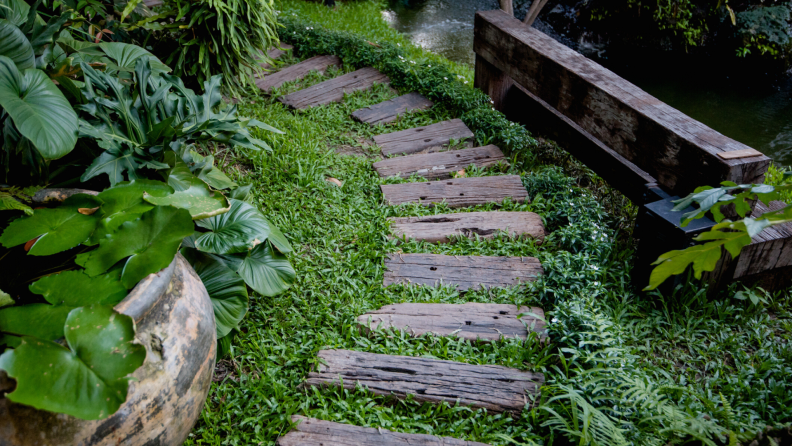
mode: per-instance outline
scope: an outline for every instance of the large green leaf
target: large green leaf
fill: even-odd
[[[217,254],[230,254],[246,252],[263,242],[270,236],[270,224],[256,208],[242,201],[231,199],[231,208],[227,213],[197,221],[198,225],[211,231],[201,235],[195,240],[196,247],[202,251]]]
[[[0,310],[0,331],[21,336],[32,336],[42,340],[54,341],[64,337],[63,328],[69,312],[75,307],[65,306],[57,306],[41,303],[35,303],[26,305],[7,307]]]
[[[237,187],[237,184],[225,175],[221,170],[214,166],[214,157],[210,155],[205,157],[193,150],[186,150],[181,159],[187,164],[193,174],[207,183],[213,188],[218,189],[229,189]]]
[[[146,194],[143,199],[150,203],[161,206],[171,206],[189,211],[193,219],[207,218],[227,212],[231,206],[225,196],[217,191],[212,191],[204,181],[194,176],[184,162],[177,162],[175,167],[170,172],[168,183],[176,191],[172,194],[162,197],[157,197]]]
[[[20,133],[31,141],[45,160],[57,159],[67,154],[74,148],[77,138],[77,115],[65,97],[45,73],[39,70],[29,69],[21,73],[11,59],[5,56],[0,56],[0,106],[10,116]]]
[[[84,194],[76,194],[66,200],[59,207],[52,209],[37,209],[32,216],[17,219],[8,226],[0,237],[0,244],[7,248],[17,246],[39,237],[30,249],[28,254],[41,256],[54,254],[74,247],[84,242],[90,237],[97,225],[98,217],[95,213],[91,215],[85,215],[79,212],[80,209],[92,209],[100,206],[102,202],[96,197]]]
[[[154,273],[168,266],[173,259],[183,238],[192,234],[194,227],[189,212],[167,206],[158,206],[146,212],[138,220],[124,222],[117,231],[101,241],[99,248],[92,252],[77,256],[76,262],[85,267],[87,275],[96,276],[111,268],[116,262],[128,257],[123,267],[122,282],[127,288],[131,288],[149,274]]]
[[[68,347],[46,340],[26,336],[16,349],[5,352],[0,358],[0,368],[17,381],[16,390],[4,396],[14,402],[53,412],[64,413],[83,419],[103,419],[116,412],[126,399],[129,382],[128,376],[143,364],[146,355],[144,346],[134,343],[134,321],[129,317],[114,311],[110,306],[78,307],[70,312],[63,328]]]
[[[244,257],[238,267],[237,271],[244,280],[246,284],[259,293],[266,296],[274,296],[288,289],[296,277],[295,271],[285,256],[272,249],[269,243],[261,243]]]
[[[125,71],[132,72],[138,59],[145,57],[148,58],[151,68],[154,73],[166,73],[172,71],[169,67],[163,63],[151,53],[140,46],[118,42],[103,42],[98,45],[110,59],[112,59],[120,70]]]
[[[6,19],[14,25],[19,27],[26,23],[30,9],[30,6],[23,0],[0,0],[0,18]]]
[[[132,148],[118,148],[110,147],[95,159],[82,175],[81,180],[86,181],[96,176],[104,173],[108,175],[108,179],[113,186],[124,180],[124,173],[126,173],[130,180],[135,180],[139,178],[137,172],[145,162]]]
[[[11,305],[14,305],[15,302],[13,298],[7,293],[6,293],[0,289],[0,308]]]
[[[46,301],[54,305],[64,305],[74,307],[96,304],[107,305],[114,305],[122,300],[127,294],[127,288],[122,285],[118,278],[108,274],[92,277],[85,274],[81,271],[66,271],[61,273],[47,276],[30,285],[30,291],[43,296]]]
[[[91,238],[91,243],[95,244],[117,229],[123,222],[134,220],[155,206],[142,200],[144,193],[157,197],[165,196],[172,193],[173,189],[165,183],[157,181],[143,179],[130,182],[123,182],[101,192],[98,196],[104,203],[101,209],[101,218],[97,227]]]
[[[245,284],[241,277],[229,268],[224,263],[209,255],[204,254],[194,249],[185,248],[182,252],[193,267],[206,288],[213,306],[216,324],[217,339],[222,338],[229,334],[239,323],[244,317],[248,309],[248,296]]]
[[[0,19],[0,55],[5,56],[11,59],[19,70],[33,69],[35,65],[35,56],[33,47],[24,34],[19,28],[9,21],[4,19]]]

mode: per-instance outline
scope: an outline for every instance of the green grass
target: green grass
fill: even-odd
[[[286,131],[285,135],[261,134],[275,150],[260,154],[217,152],[225,170],[242,184],[252,183],[255,202],[286,235],[296,249],[290,257],[299,279],[291,290],[272,299],[251,294],[251,308],[234,341],[232,355],[220,363],[218,371],[227,375],[213,386],[200,419],[186,444],[269,445],[290,429],[289,416],[300,414],[328,420],[405,432],[441,435],[494,444],[550,444],[562,437],[583,444],[673,444],[696,438],[750,437],[752,430],[792,421],[792,302],[788,291],[765,296],[767,303],[758,306],[734,298],[735,288],[712,297],[693,279],[670,295],[641,295],[630,285],[635,208],[586,169],[550,144],[513,147],[510,166],[485,171],[467,170],[469,176],[509,173],[522,175],[533,202],[527,204],[505,203],[500,211],[537,211],[552,233],[543,244],[501,236],[491,240],[462,239],[452,244],[399,243],[388,238],[387,217],[493,209],[493,205],[462,209],[384,206],[379,184],[419,180],[380,179],[370,166],[378,152],[366,144],[373,135],[455,118],[466,111],[443,105],[374,130],[347,117],[353,110],[394,97],[395,93],[383,85],[369,91],[352,95],[343,102],[299,112],[286,111],[274,98],[253,95],[240,104],[240,112]],[[374,396],[363,390],[301,389],[299,385],[316,362],[316,352],[327,347],[397,355],[424,356],[478,364],[496,364],[545,373],[547,382],[537,407],[516,417],[445,404],[434,405]],[[490,344],[472,344],[451,338],[423,336],[414,339],[400,332],[361,333],[355,321],[358,315],[396,301],[461,303],[474,301],[542,306],[549,322],[551,344],[510,339]],[[494,289],[461,294],[448,287],[381,286],[385,255],[399,251],[471,255],[537,256],[547,274],[525,289]],[[278,6],[286,14],[293,10],[324,25],[363,33],[369,38],[399,43],[418,57],[430,57],[384,25],[375,2],[345,3],[332,11],[311,3],[296,1]],[[282,88],[274,96],[296,90],[341,73],[335,69]],[[329,176],[344,182],[341,188],[326,181]]]

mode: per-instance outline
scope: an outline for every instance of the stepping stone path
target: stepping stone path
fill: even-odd
[[[358,383],[377,395],[393,395],[400,399],[406,398],[407,394],[413,394],[415,400],[421,402],[447,402],[452,405],[457,403],[478,408],[485,408],[490,411],[520,413],[526,404],[533,404],[527,395],[538,396],[540,386],[544,383],[544,375],[496,365],[477,365],[418,357],[387,355],[345,350],[321,350],[317,356],[324,362],[318,366],[318,372],[309,372],[305,386],[342,386],[346,389],[354,389]]]
[[[385,201],[392,205],[396,205],[408,203],[417,203],[427,206],[444,202],[450,207],[454,208],[471,206],[490,203],[501,203],[504,199],[509,198],[519,203],[528,201],[528,195],[520,177],[516,175],[509,175],[505,176],[476,177],[424,182],[380,185]]]
[[[379,124],[391,122],[399,116],[414,110],[424,110],[432,107],[433,103],[428,99],[417,93],[409,93],[391,100],[380,103],[376,105],[358,110],[352,113],[351,117],[356,120],[363,123],[367,123],[373,126]]]
[[[501,163],[508,164],[508,160],[497,146],[493,145],[488,146],[466,149],[399,157],[391,158],[374,163],[373,167],[381,177],[399,176],[403,178],[407,178],[414,174],[430,179],[449,178],[451,174],[464,169],[471,165],[481,168]]]
[[[485,287],[511,287],[535,280],[544,271],[538,259],[531,257],[450,256],[437,254],[390,254],[385,261],[386,270],[384,275],[383,286],[395,284],[416,284],[436,286],[441,283],[445,285],[455,285],[457,290],[463,291]]]
[[[452,140],[460,140],[473,139],[474,135],[461,119],[455,119],[426,126],[375,136],[373,141],[382,148],[382,153],[387,156],[422,152],[437,151]]]
[[[545,236],[545,230],[540,216],[531,212],[470,212],[466,213],[443,214],[420,217],[390,217],[392,238],[404,238],[434,243],[448,243],[453,236],[492,238],[500,231],[506,232],[511,236],[529,236],[541,241]]]
[[[369,446],[490,446],[483,443],[466,441],[447,437],[439,437],[434,435],[398,433],[379,428],[368,428],[326,421],[296,415],[292,417],[292,422],[299,423],[291,432],[277,439],[276,446],[348,446],[352,445]]]
[[[279,58],[285,54],[293,49],[293,46],[289,44],[281,42],[280,47],[278,48],[272,48],[267,51],[267,55],[270,59],[274,60]],[[268,69],[272,67],[269,63],[263,63],[259,65],[264,69]]]
[[[309,373],[303,386],[341,386],[353,390],[358,383],[374,393],[404,399],[411,394],[416,401],[467,405],[496,412],[520,413],[538,399],[544,375],[496,365],[477,365],[418,357],[396,356],[344,350],[322,350],[317,354],[321,362],[316,371]],[[421,175],[433,181],[385,185],[380,186],[386,202],[392,205],[407,203],[433,204],[443,202],[454,208],[500,202],[509,197],[518,202],[528,201],[528,194],[519,176],[511,175],[437,180],[470,165],[484,167],[507,160],[497,146],[441,151],[452,141],[464,141],[471,148],[474,135],[460,119],[454,119],[427,126],[375,136],[374,140],[384,155],[415,154],[377,162],[374,167],[382,177]],[[358,318],[364,329],[393,328],[407,331],[413,335],[432,333],[439,336],[455,336],[472,341],[497,341],[502,337],[527,338],[529,329],[546,338],[543,309],[499,304],[422,304],[404,303],[385,306]],[[391,254],[385,261],[384,286],[399,283],[412,283],[434,286],[440,283],[455,285],[458,291],[494,287],[510,287],[534,280],[543,272],[540,262],[531,257],[448,256],[432,254]],[[500,230],[515,236],[527,236],[542,240],[546,232],[539,216],[529,212],[474,212],[391,219],[393,236],[412,238],[433,243],[448,243],[454,235],[492,237]],[[445,446],[488,446],[452,438],[400,433],[294,416],[299,426],[277,439],[277,445],[372,446],[408,445]],[[320,83],[277,99],[290,108],[301,109],[341,101],[345,94],[370,88],[376,83],[390,83],[386,75],[368,67]],[[414,92],[355,112],[351,118],[373,125],[389,122],[410,111],[432,107],[432,102]],[[341,62],[333,56],[318,56],[259,79],[258,87],[268,91],[286,82],[303,77],[312,70],[322,71]]]
[[[531,308],[523,306],[518,309],[516,305],[475,303],[457,304],[425,304],[403,303],[387,305],[377,310],[358,317],[357,321],[369,329],[382,329],[393,328],[406,331],[415,336],[431,333],[438,336],[457,336],[470,341],[496,341],[503,337],[526,339],[529,328],[542,336],[546,336],[543,310],[537,307]],[[522,319],[517,317],[523,313]]]
[[[307,75],[312,71],[316,71],[323,73],[328,68],[332,66],[341,67],[341,59],[336,56],[317,56],[294,65],[292,65],[275,73],[266,75],[263,78],[257,79],[256,84],[259,89],[269,92],[271,89],[279,87],[285,83],[304,78]]]
[[[290,108],[295,109],[303,109],[326,104],[333,102],[340,102],[343,98],[345,93],[350,93],[371,88],[376,83],[386,84],[391,82],[388,77],[375,69],[367,67],[320,83],[288,95],[280,97],[278,100]]]

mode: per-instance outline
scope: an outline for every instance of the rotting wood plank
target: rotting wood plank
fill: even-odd
[[[493,238],[498,232],[504,232],[511,236],[525,236],[534,238],[541,241],[545,238],[546,232],[540,216],[532,212],[468,212],[464,213],[443,214],[418,217],[390,217],[392,238],[400,238],[413,239],[433,243],[448,243],[454,236]]]
[[[360,109],[352,113],[351,117],[357,121],[369,124],[373,126],[379,124],[388,123],[411,111],[427,109],[433,107],[433,102],[416,92],[412,92],[387,101],[382,102],[373,106]]]
[[[305,382],[305,386],[340,386],[342,381],[345,389],[354,389],[358,383],[377,395],[393,395],[402,400],[411,393],[417,402],[446,402],[486,409],[496,412],[510,412],[519,414],[526,405],[533,405],[544,379],[543,374],[523,371],[496,365],[475,365],[435,359],[367,353],[347,350],[322,350],[317,355],[323,362],[318,367],[318,371],[309,373]]]
[[[453,119],[430,125],[375,136],[374,141],[382,150],[382,155],[408,154],[440,149],[452,140],[472,140],[474,135],[461,119]]]
[[[504,199],[509,198],[519,203],[528,201],[527,191],[523,185],[520,176],[514,175],[462,178],[424,182],[380,185],[385,200],[391,205],[397,205],[407,203],[418,203],[428,206],[444,202],[450,207],[462,207],[490,203],[501,203]]]
[[[454,285],[458,291],[495,287],[511,287],[535,280],[539,275],[543,274],[543,269],[538,259],[531,257],[450,256],[437,254],[389,254],[385,261],[386,269],[383,280],[383,287],[395,284],[415,284],[433,286],[442,285]]]
[[[369,329],[382,329],[393,328],[403,330],[414,336],[420,336],[426,333],[431,333],[438,336],[457,336],[470,341],[498,341],[501,337],[526,339],[529,329],[546,338],[544,315],[542,308],[500,304],[471,303],[459,304],[435,304],[403,303],[387,305],[375,311],[359,316],[356,321]]]
[[[701,184],[717,184],[725,179],[744,184],[761,182],[770,160],[765,156],[727,160],[720,159],[717,153],[749,148],[711,129],[663,103],[615,74],[533,28],[526,27],[519,21],[498,10],[478,12],[475,19],[474,52],[570,119],[603,143],[657,179],[660,184],[677,194],[686,194]]]
[[[326,104],[343,100],[344,95],[371,88],[376,83],[386,84],[391,82],[388,77],[374,68],[366,67],[355,71],[320,83],[277,99],[289,108],[302,109]]]
[[[508,165],[508,160],[497,146],[493,145],[473,148],[390,158],[374,163],[373,167],[381,177],[398,176],[405,178],[410,177],[413,173],[430,179],[449,178],[453,172],[457,172],[471,165],[481,168],[501,163]]]
[[[395,432],[379,428],[369,428],[321,420],[294,415],[291,422],[298,423],[290,432],[280,437],[276,441],[277,446],[385,446],[490,446],[483,443],[466,441],[449,437],[439,437],[434,435],[420,434],[410,434]]]
[[[292,65],[272,74],[268,74],[263,77],[256,79],[256,86],[260,89],[268,92],[274,88],[279,87],[285,83],[300,79],[306,76],[312,71],[316,71],[323,73],[328,68],[332,66],[341,67],[341,60],[338,56],[330,55],[316,56],[296,64]]]

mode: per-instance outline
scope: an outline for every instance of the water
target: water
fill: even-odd
[[[729,79],[729,67],[711,67],[706,60],[695,60],[676,55],[674,59],[656,58],[617,57],[612,55],[607,59],[598,59],[602,64],[659,99],[724,134],[766,154],[776,162],[785,166],[792,165],[792,79],[772,79],[761,76],[751,78]],[[476,10],[498,9],[498,0],[392,0],[383,15],[390,25],[410,37],[412,41],[424,48],[444,56],[449,59],[472,67],[474,63],[473,42],[473,18]],[[524,16],[525,5],[515,1],[518,6],[515,15]],[[543,28],[538,21],[536,27]]]

